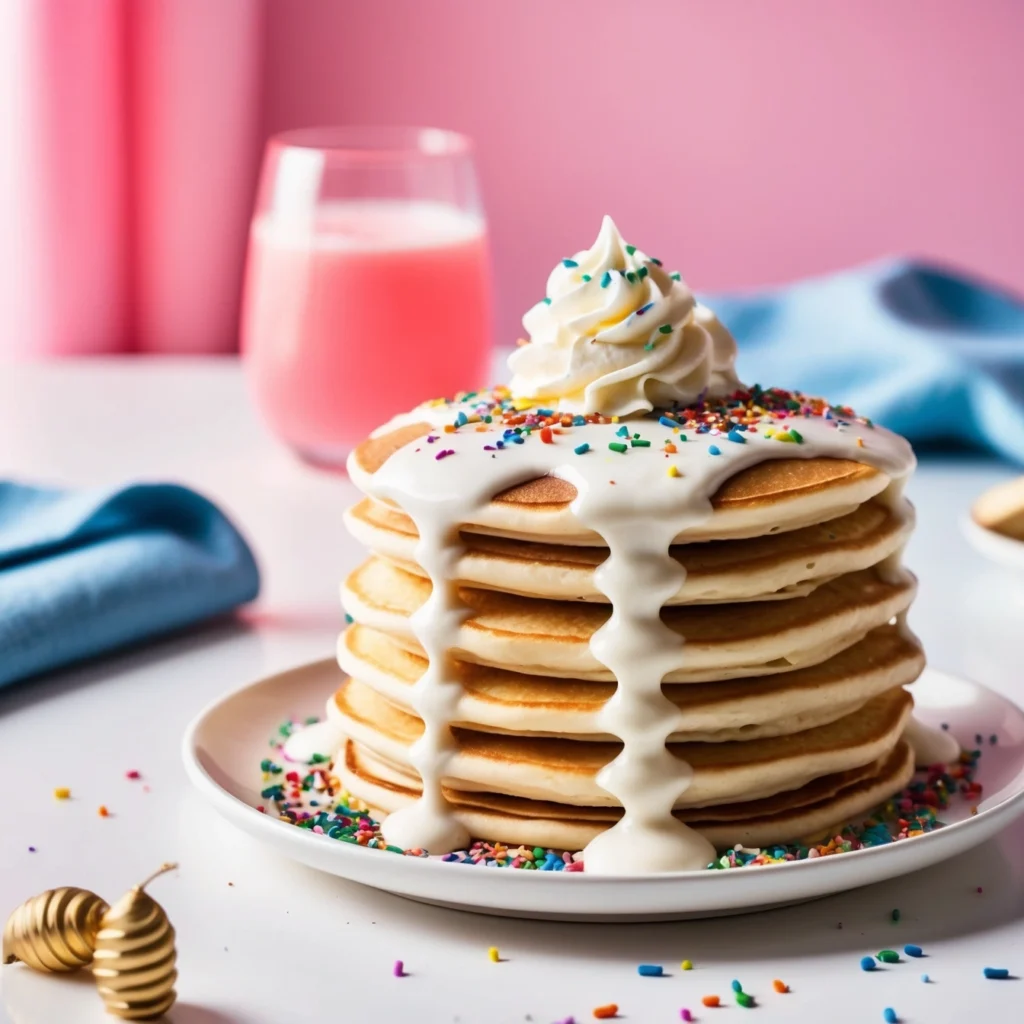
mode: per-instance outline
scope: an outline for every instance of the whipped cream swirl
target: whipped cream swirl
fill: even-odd
[[[626,245],[611,218],[606,215],[593,247],[560,262],[548,278],[547,297],[527,312],[522,321],[530,340],[509,357],[512,396],[552,405],[564,411],[622,416],[694,402],[704,392],[713,397],[727,394],[741,386],[734,372],[736,342],[711,311],[697,303],[686,284],[634,246]]]

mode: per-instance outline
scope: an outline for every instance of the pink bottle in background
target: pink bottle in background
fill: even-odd
[[[259,0],[132,0],[128,7],[133,81],[131,108],[134,228],[133,309],[138,350],[153,353],[207,353],[235,351],[246,225],[250,214],[256,174],[261,91],[260,78],[263,8]]]
[[[125,198],[127,137],[123,115],[125,81],[122,0],[5,0],[0,5],[0,305],[4,318],[0,355],[40,356],[114,352],[128,348],[128,210]]]
[[[255,176],[260,109],[259,75],[264,7],[260,0],[0,0],[0,307],[5,315],[0,354],[45,356],[132,351],[173,352],[223,352],[234,350],[246,228]]]
[[[251,234],[242,326],[243,349],[258,404],[274,430],[298,453],[313,462],[340,465],[352,446],[393,415],[423,401],[486,385],[491,345],[491,283],[485,222],[479,210],[467,141],[450,132],[340,129],[326,132],[292,133],[271,142]]]

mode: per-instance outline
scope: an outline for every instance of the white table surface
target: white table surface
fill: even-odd
[[[0,367],[0,475],[81,485],[164,478],[193,485],[220,503],[240,524],[256,549],[265,575],[262,598],[241,618],[0,692],[0,763],[4,767],[6,811],[0,824],[0,915],[44,888],[71,883],[93,889],[111,900],[167,859],[182,868],[151,887],[178,929],[179,1001],[170,1018],[179,1024],[282,1024],[315,1021],[493,1024],[592,1020],[592,1007],[615,1001],[627,1021],[674,1022],[685,1004],[703,1021],[744,1016],[729,997],[717,1012],[699,1007],[704,993],[727,995],[733,977],[760,998],[757,1021],[882,1021],[882,1008],[892,1005],[906,1022],[1019,1021],[1022,983],[983,981],[982,966],[1005,966],[1024,976],[1024,820],[984,848],[918,875],[793,908],[741,918],[658,925],[579,925],[500,920],[422,906],[322,875],[278,858],[220,820],[188,786],[178,752],[184,726],[208,700],[264,674],[331,653],[339,626],[338,583],[361,555],[342,527],[341,511],[355,495],[348,481],[301,466],[270,439],[251,407],[234,361],[98,361]],[[912,619],[935,666],[975,678],[1023,701],[1024,582],[979,560],[957,528],[975,494],[1013,471],[983,458],[925,458],[909,491],[919,510],[919,527],[907,555],[922,584]],[[0,970],[0,1019],[25,1024],[71,1024],[106,1021],[86,975],[60,979],[9,966]],[[868,976],[857,968],[860,956],[908,942],[922,945],[930,957]],[[639,962],[664,963],[671,978],[638,978]],[[403,959],[412,976],[392,978],[393,960]],[[74,799],[57,803],[51,791],[70,785]],[[770,991],[776,976],[792,986],[789,996]],[[486,955],[493,943],[507,960],[495,966]],[[124,776],[139,769],[150,792]],[[683,957],[695,962],[693,973],[678,970]]]

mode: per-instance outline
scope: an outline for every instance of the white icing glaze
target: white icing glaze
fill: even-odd
[[[937,764],[947,764],[957,761],[960,755],[960,748],[955,738],[947,732],[926,725],[916,718],[911,718],[906,726],[903,737],[910,745],[914,752],[915,764],[919,767],[927,767]]]
[[[414,614],[410,625],[428,655],[429,669],[413,687],[412,702],[426,729],[410,753],[424,785],[422,799],[386,818],[382,830],[390,843],[441,853],[462,846],[469,837],[441,791],[453,750],[449,723],[455,719],[462,687],[450,669],[455,633],[467,614],[451,581],[461,547],[458,528],[471,508],[480,507],[504,489],[548,474],[566,479],[578,489],[572,510],[582,523],[602,536],[610,552],[596,579],[610,601],[612,617],[591,639],[592,654],[615,673],[619,688],[601,712],[602,729],[624,741],[620,755],[601,771],[598,782],[623,804],[623,819],[588,845],[585,855],[588,872],[635,873],[703,868],[715,854],[709,843],[670,814],[673,804],[690,782],[691,767],[668,752],[664,742],[677,726],[681,712],[662,695],[661,681],[668,668],[685,660],[685,647],[660,621],[661,604],[681,586],[683,568],[669,554],[670,541],[683,529],[704,521],[712,512],[710,498],[730,476],[771,458],[840,457],[872,465],[892,479],[891,499],[896,509],[902,480],[913,470],[914,458],[908,442],[891,432],[854,422],[842,427],[836,419],[797,416],[792,421],[804,443],[781,443],[764,435],[770,418],[736,442],[711,434],[686,433],[686,439],[653,419],[631,420],[627,429],[651,442],[651,447],[630,447],[622,454],[608,450],[609,442],[622,443],[621,425],[605,423],[568,428],[547,445],[536,435],[498,451],[485,450],[503,435],[497,421],[484,433],[472,422],[431,442],[419,438],[395,452],[365,485],[371,496],[396,502],[416,524],[420,537],[416,556],[433,583],[431,599]],[[478,411],[472,401],[461,406],[431,407],[432,422],[453,422],[461,411],[475,421]],[[666,457],[661,447],[666,440],[677,444],[677,453]],[[578,456],[572,449],[585,440],[592,450]],[[895,556],[888,565],[893,573],[902,571]],[[675,465],[680,475],[668,476],[669,465]]]
[[[285,742],[283,752],[285,759],[289,761],[307,764],[312,762],[314,755],[319,754],[332,758],[343,740],[343,731],[335,716],[329,716],[324,720],[294,731]],[[329,705],[333,705],[333,699]]]
[[[509,358],[512,396],[569,411],[623,416],[674,403],[689,404],[703,392],[713,395],[728,394],[739,385],[733,369],[736,343],[710,310],[699,306],[687,286],[637,248],[625,244],[610,217],[605,217],[594,246],[557,265],[548,279],[546,297],[526,313],[522,321],[531,341]]]

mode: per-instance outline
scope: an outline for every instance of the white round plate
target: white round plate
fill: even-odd
[[[990,561],[1024,573],[1024,541],[1014,539],[982,526],[968,515],[962,522],[963,532],[974,549]]]
[[[988,839],[1024,812],[1024,713],[1011,702],[982,686],[928,669],[913,688],[919,718],[933,727],[946,723],[963,746],[974,747],[979,733],[985,741],[977,778],[985,789],[975,817],[960,797],[943,817],[948,826],[909,840],[840,855],[769,866],[621,877],[482,868],[371,850],[319,836],[255,810],[262,801],[259,762],[268,754],[268,740],[284,719],[320,715],[341,677],[334,661],[323,660],[263,679],[216,701],[199,714],[187,730],[183,746],[184,765],[192,782],[225,818],[283,855],[326,872],[420,901],[488,914],[570,920],[654,920],[734,914],[807,900],[910,873],[956,855]],[[996,746],[988,743],[992,733],[999,737]]]

